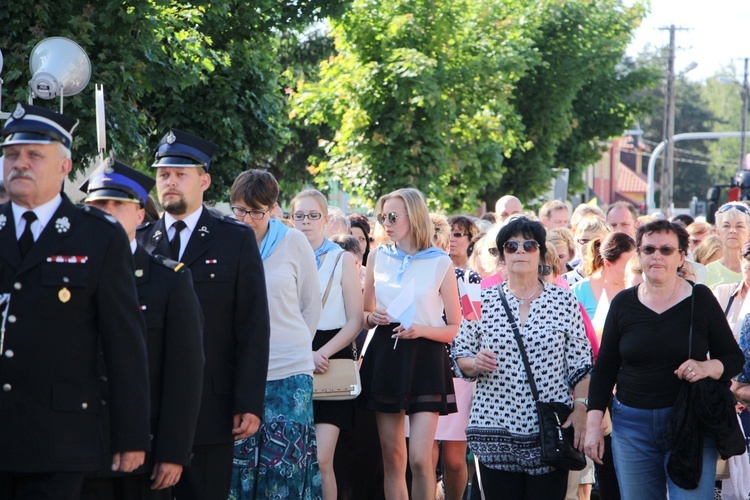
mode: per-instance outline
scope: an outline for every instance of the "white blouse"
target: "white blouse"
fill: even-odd
[[[329,330],[340,329],[347,321],[342,283],[343,273],[343,249],[338,248],[327,252],[318,273],[321,302],[330,281],[331,283],[331,288],[325,304],[323,307],[317,330]]]

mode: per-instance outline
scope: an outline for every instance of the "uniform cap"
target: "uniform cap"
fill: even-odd
[[[171,129],[161,140],[158,145],[155,154],[156,161],[151,167],[203,167],[208,172],[211,159],[219,147],[216,144],[201,138],[176,129]]]
[[[15,144],[50,144],[56,142],[62,143],[66,148],[70,149],[73,137],[73,133],[80,120],[41,107],[23,103],[19,103],[9,119],[5,122],[2,133],[3,140],[2,147]]]
[[[80,190],[88,194],[83,202],[89,202],[97,200],[125,200],[139,203],[141,207],[145,207],[149,192],[155,184],[155,180],[125,164],[108,157],[80,187]]]

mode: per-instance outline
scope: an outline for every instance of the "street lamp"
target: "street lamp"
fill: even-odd
[[[744,73],[743,82],[741,86],[740,93],[742,101],[741,116],[741,130],[742,134],[740,138],[740,157],[739,170],[750,170],[750,165],[748,165],[745,158],[746,154],[746,140],[747,126],[748,104],[749,95],[748,74],[748,66],[749,58],[744,58]],[[719,81],[723,83],[733,83],[740,85],[734,78],[726,77],[719,77]]]

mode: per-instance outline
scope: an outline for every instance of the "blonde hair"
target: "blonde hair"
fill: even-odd
[[[606,217],[604,213],[599,207],[586,204],[579,204],[571,215],[570,224],[573,231],[576,232],[578,226],[583,219],[590,217],[599,218],[606,221]]]
[[[721,206],[715,215],[716,225],[718,228],[723,223],[725,219],[732,218],[741,218],[745,220],[746,224],[750,225],[750,215],[746,212],[734,207],[740,206],[746,209],[749,207],[745,204],[740,202],[730,202]],[[728,206],[732,207],[722,212],[721,210]]]
[[[574,255],[576,250],[574,236],[571,230],[567,228],[556,228],[547,231],[546,241],[556,247],[564,245],[568,250],[571,260]],[[555,248],[555,252],[557,255],[557,251]]]
[[[382,213],[385,202],[393,198],[398,198],[402,200],[406,208],[410,226],[410,235],[412,240],[412,244],[416,247],[417,251],[421,251],[431,247],[433,244],[433,227],[424,197],[419,190],[412,188],[404,188],[392,192],[381,197],[378,201],[376,207],[376,213]]]
[[[328,216],[328,205],[326,197],[319,191],[314,189],[308,189],[300,192],[292,199],[290,206],[290,211],[294,212],[297,205],[301,199],[309,197],[314,199],[318,204],[320,209],[324,216]]]
[[[643,282],[642,273],[643,270],[640,261],[640,257],[638,254],[634,254],[628,261],[625,268],[625,286],[628,287],[634,286],[636,284],[634,278],[639,276],[640,280],[638,283]]]
[[[712,229],[711,225],[705,222],[694,222],[688,225],[686,229],[689,235],[692,236],[701,235],[712,232]]]
[[[547,241],[546,243],[547,251],[545,255],[545,260],[544,264],[548,265],[551,269],[551,273],[553,277],[557,277],[561,274],[560,263],[555,246],[551,242]]]
[[[698,245],[693,252],[695,262],[705,265],[717,259],[715,257],[719,251],[723,251],[723,247],[719,238],[717,235],[710,235]]]
[[[451,228],[446,217],[442,215],[431,212],[430,217],[434,230],[433,236],[434,246],[444,250],[448,249],[450,238]]]
[[[583,218],[576,227],[575,236],[580,237],[588,233],[594,233],[602,237],[614,231],[613,228],[604,220],[596,216],[589,216]]]

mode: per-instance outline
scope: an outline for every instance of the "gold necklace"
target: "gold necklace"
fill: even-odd
[[[534,290],[529,296],[524,298],[520,297],[509,288],[509,290],[518,301],[520,305],[525,305],[525,302],[530,299],[538,292],[541,285],[541,281],[537,280],[537,286]]]

